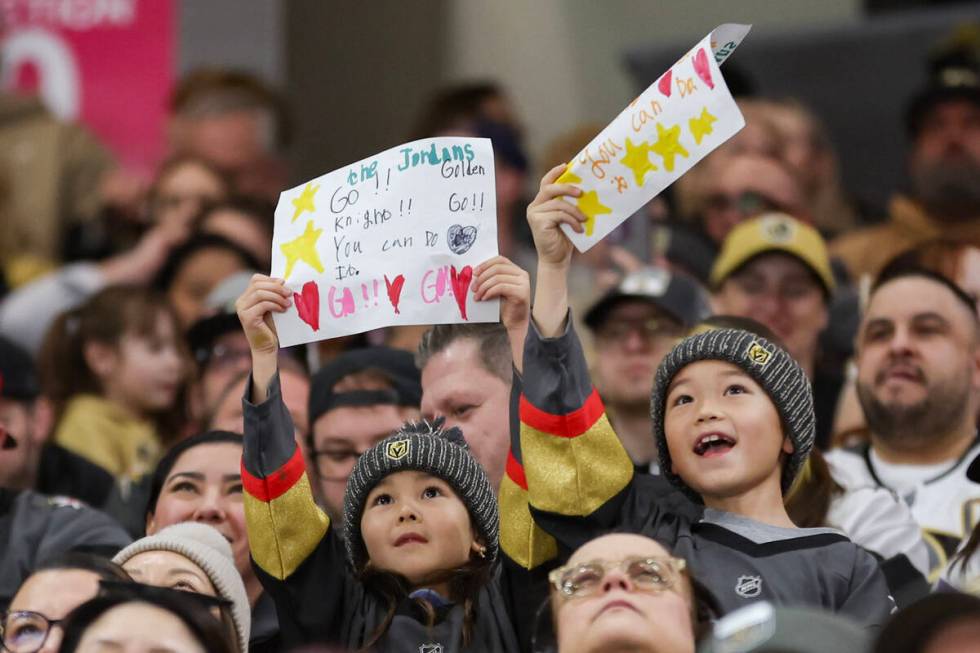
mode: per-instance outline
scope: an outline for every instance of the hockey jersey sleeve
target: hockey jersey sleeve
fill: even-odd
[[[565,333],[555,338],[542,338],[532,322],[525,344],[523,392],[520,403],[520,447],[529,500],[535,520],[566,549],[571,550],[616,523],[634,474],[632,462],[612,428],[599,395],[591,382],[581,345],[568,318]]]
[[[332,527],[329,517],[316,505],[302,454],[294,439],[294,428],[288,411],[282,399],[279,379],[277,374],[269,384],[267,400],[257,405],[250,402],[251,379],[247,385],[244,400],[244,444],[242,466],[246,523],[252,560],[263,587],[275,601],[283,644],[294,645],[314,641],[338,642],[350,628],[362,628],[356,608],[360,603],[362,591],[347,573],[342,538]]]

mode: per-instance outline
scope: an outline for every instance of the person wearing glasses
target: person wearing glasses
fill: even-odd
[[[90,554],[72,552],[51,560],[37,568],[21,585],[13,597],[8,610],[0,614],[0,640],[6,653],[54,653],[59,650],[64,635],[63,620],[73,609],[98,595],[100,580],[129,581],[129,576],[120,566],[104,558]]]
[[[707,631],[715,608],[712,597],[693,581],[684,559],[671,556],[661,544],[645,536],[626,533],[615,533],[596,538],[580,547],[563,566],[549,573],[551,618],[555,644],[559,653],[582,653],[617,650],[628,650],[640,653],[693,653],[696,641]],[[549,650],[548,642],[536,639],[535,651]]]
[[[308,418],[310,426],[306,446],[310,461],[311,475],[318,502],[336,523],[343,523],[344,493],[348,479],[358,458],[378,442],[397,430],[404,423],[418,418],[422,391],[419,372],[411,354],[405,351],[380,346],[353,350],[343,353],[317,371],[311,381]]]

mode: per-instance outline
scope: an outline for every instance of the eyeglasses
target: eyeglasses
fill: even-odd
[[[31,611],[17,611],[15,612],[3,613],[0,622],[0,640],[6,652],[13,653],[35,653],[42,648],[52,627],[62,624],[62,619],[55,620],[49,619],[40,613]]]
[[[597,340],[606,345],[621,345],[625,343],[629,335],[635,333],[642,339],[645,344],[649,344],[658,339],[673,339],[682,337],[685,333],[682,327],[670,320],[655,318],[644,320],[622,320],[610,321],[600,327],[596,333]]]
[[[677,586],[679,577],[686,566],[686,560],[671,557],[657,558],[630,557],[620,560],[597,560],[575,565],[567,565],[549,572],[549,581],[565,599],[580,598],[594,594],[600,589],[602,582],[609,570],[618,569],[628,577],[633,585],[642,591],[659,592],[673,589]]]

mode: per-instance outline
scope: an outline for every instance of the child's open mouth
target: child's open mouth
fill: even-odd
[[[693,448],[694,453],[699,456],[706,457],[710,457],[723,455],[732,449],[736,443],[735,439],[723,433],[708,433],[699,437]]]

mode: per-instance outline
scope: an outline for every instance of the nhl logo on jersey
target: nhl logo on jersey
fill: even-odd
[[[443,646],[438,643],[427,643],[429,644],[424,644],[419,647],[419,653],[443,653]]]
[[[735,588],[736,594],[744,598],[753,598],[759,596],[761,592],[762,580],[760,576],[752,576],[744,575],[738,577]]]

